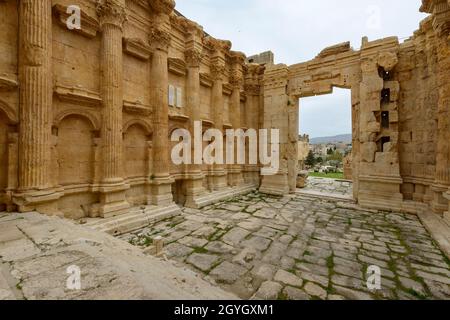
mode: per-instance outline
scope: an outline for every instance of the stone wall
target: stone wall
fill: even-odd
[[[183,128],[193,132],[194,121],[203,121],[203,131],[209,128],[259,128],[260,122],[254,115],[260,113],[260,86],[264,68],[246,63],[245,55],[231,50],[231,43],[207,36],[202,27],[174,12],[174,0],[77,0],[82,12],[80,29],[69,30],[66,23],[68,17],[67,8],[73,2],[65,0],[50,1],[2,0],[0,4],[1,30],[0,39],[0,210],[38,211],[72,218],[113,216],[126,212],[133,206],[173,206],[173,196],[184,204],[197,207],[213,190],[223,197],[231,187],[259,186],[259,166],[225,166],[173,165],[170,160],[171,146],[170,137],[174,129]]]
[[[271,92],[265,91],[265,114],[271,119],[265,119],[266,125],[280,120],[282,113],[287,115],[290,108],[288,101],[310,96],[332,93],[334,87],[351,89],[352,95],[352,120],[353,134],[352,171],[355,198],[362,205],[373,208],[417,212],[430,208],[439,215],[448,210],[450,157],[449,92],[449,58],[450,7],[447,0],[424,1],[421,10],[432,14],[421,23],[419,30],[403,44],[395,37],[371,41],[363,37],[361,50],[354,50],[348,42],[325,48],[314,60],[290,66],[278,65],[272,67],[266,77],[266,82],[280,84],[280,89],[275,103]],[[288,184],[265,180],[262,187],[276,194],[284,192]],[[280,158],[288,158],[286,148]],[[271,74],[278,74],[277,79],[272,79]],[[289,119],[281,119],[285,124]],[[288,89],[283,92],[283,85]]]

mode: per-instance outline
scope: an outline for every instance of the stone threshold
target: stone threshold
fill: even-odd
[[[356,202],[351,196],[342,195],[334,193],[327,193],[318,191],[297,189],[296,194],[309,197],[315,198],[326,199],[337,200],[345,202],[357,203]]]
[[[166,207],[150,206],[131,208],[128,213],[108,218],[88,218],[84,221],[88,221],[83,225],[92,229],[110,234],[111,235],[117,236],[139,230],[161,221],[181,214],[181,210],[179,206],[175,204]]]
[[[442,217],[429,211],[424,211],[417,214],[420,220],[424,226],[431,235],[445,255],[450,259],[450,227]]]
[[[195,209],[200,209],[207,206],[214,204],[218,202],[227,200],[231,198],[249,193],[258,189],[254,184],[246,184],[241,186],[230,188],[226,188],[222,190],[216,191],[199,196],[194,199],[194,204],[187,207],[192,207]]]

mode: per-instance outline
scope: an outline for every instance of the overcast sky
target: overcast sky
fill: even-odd
[[[276,63],[294,64],[312,59],[325,47],[349,40],[356,50],[360,47],[362,37],[367,36],[372,40],[389,36],[398,36],[401,41],[410,36],[418,27],[420,22],[426,15],[418,12],[421,0],[254,0],[177,0],[177,9],[187,17],[201,24],[208,33],[217,38],[232,40],[234,50],[241,51],[248,55],[270,50],[274,52]],[[347,133],[351,133],[350,104],[350,93],[342,89],[330,96],[313,97],[301,100],[300,119],[300,132],[309,134],[313,137]]]

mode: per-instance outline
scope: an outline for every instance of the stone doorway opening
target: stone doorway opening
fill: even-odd
[[[172,194],[174,202],[178,205],[183,206],[184,206],[186,201],[185,194],[184,185],[183,180],[176,180],[172,185]]]
[[[352,154],[354,137],[352,101],[351,90],[335,87],[330,94],[316,95],[300,98],[299,103],[299,168],[302,176],[308,175],[303,191],[313,192],[331,196],[335,195],[353,199],[353,185]]]

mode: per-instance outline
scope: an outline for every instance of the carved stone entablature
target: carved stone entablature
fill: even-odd
[[[113,25],[122,28],[124,23],[127,21],[127,15],[126,17],[125,7],[116,0],[97,0],[96,5],[96,10],[99,20],[100,28],[102,28],[106,25]]]
[[[77,29],[69,30],[67,27],[67,21],[70,15],[67,12],[67,6],[59,5],[61,4],[57,4],[52,7],[53,14],[57,20],[58,24],[69,31],[72,31],[81,35],[87,38],[92,38],[96,37],[97,33],[100,29],[98,21],[94,18],[90,16],[85,12],[81,9],[81,29]]]
[[[229,96],[231,95],[233,90],[233,86],[230,84],[223,84],[223,94]]]
[[[181,76],[185,76],[187,72],[186,71],[186,65],[184,61],[180,59],[176,58],[168,58],[168,71],[172,73]]]
[[[185,54],[186,63],[188,67],[199,67],[203,57],[203,53],[198,50],[194,49],[190,49],[186,51]]]
[[[102,100],[99,94],[95,92],[93,92],[81,87],[72,87],[57,85],[54,89],[55,95],[62,101],[68,102],[72,104],[84,106],[95,107],[100,107],[102,103]]]
[[[159,14],[163,14],[170,15],[173,11],[175,7],[175,1],[173,0],[149,0],[149,4],[151,8],[155,13]]]
[[[138,101],[133,102],[124,100],[123,105],[123,111],[130,114],[135,114],[145,116],[149,116],[152,114],[152,110],[150,106],[144,105]]]
[[[152,54],[151,48],[141,39],[131,38],[123,38],[123,51],[128,54],[138,59],[145,61],[149,60]]]
[[[170,45],[171,41],[171,37],[170,32],[161,28],[155,26],[150,29],[149,40],[152,47],[158,50],[167,51]]]
[[[169,111],[169,119],[172,121],[181,122],[185,122],[189,121],[190,118],[188,116],[181,114]]]
[[[204,39],[205,46],[210,50],[214,52],[219,52],[226,53],[230,51],[232,44],[230,41],[216,39],[210,36],[209,36]]]
[[[207,87],[209,88],[213,86],[213,80],[210,76],[209,74],[205,73],[200,73],[200,84],[205,87]]]
[[[351,51],[352,49],[350,45],[350,42],[346,42],[342,43],[332,46],[326,48],[319,53],[316,58],[323,58],[334,55]]]
[[[383,68],[387,71],[390,71],[394,69],[394,68],[398,63],[398,58],[396,53],[392,52],[382,52],[378,55],[378,58],[377,62],[379,66]]]
[[[18,86],[18,82],[15,75],[13,77],[12,75],[0,74],[0,91],[10,91],[15,90]]]

